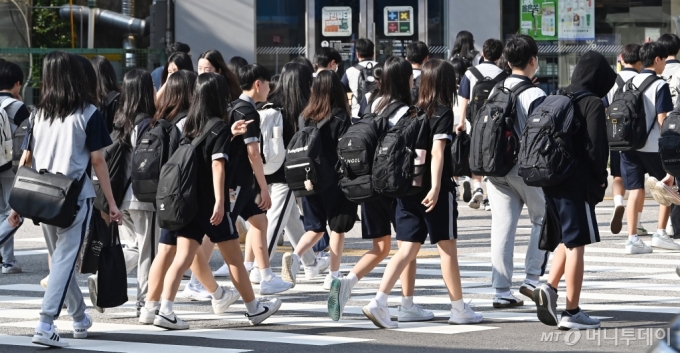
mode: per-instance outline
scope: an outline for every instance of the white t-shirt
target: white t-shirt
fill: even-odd
[[[680,94],[680,62],[676,59],[670,59],[672,60],[667,60],[665,69],[661,76],[669,83],[669,88],[671,92],[672,101],[674,106],[677,106],[678,97]]]
[[[342,80],[344,83],[348,85],[353,94],[351,109],[352,116],[354,117],[358,116],[360,106],[361,98],[357,95],[358,89],[358,83],[359,79],[360,71],[353,66],[346,70]],[[370,63],[375,67],[379,62],[369,60],[365,60],[358,63],[358,64],[365,67]]]

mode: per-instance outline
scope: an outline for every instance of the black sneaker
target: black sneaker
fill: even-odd
[[[463,196],[463,200],[464,202],[468,202],[471,200],[472,196],[470,181],[466,180],[464,181],[463,182],[463,190],[464,188]]]
[[[533,293],[533,299],[537,307],[537,316],[540,321],[546,325],[557,326],[559,322],[556,314],[557,298],[557,293],[552,287],[547,284],[542,284],[535,289]]]

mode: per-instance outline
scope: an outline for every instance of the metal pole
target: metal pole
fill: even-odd
[[[95,14],[96,0],[88,0],[88,7],[90,8],[90,12],[88,20],[88,46],[89,50],[94,48],[95,25]]]
[[[83,47],[83,23],[84,21],[82,19],[82,8],[79,8],[80,16],[81,20],[80,21],[80,34],[79,38],[80,48],[81,50]]]

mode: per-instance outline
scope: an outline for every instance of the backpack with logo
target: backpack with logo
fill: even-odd
[[[640,149],[644,147],[647,141],[648,136],[656,123],[656,119],[653,119],[651,125],[647,125],[644,103],[644,91],[657,80],[662,79],[655,75],[650,75],[637,88],[633,83],[631,78],[625,85],[619,87],[614,95],[613,100],[608,108],[606,120],[607,126],[607,133],[610,149],[616,151],[630,151]]]
[[[260,153],[263,161],[264,175],[270,175],[279,170],[285,161],[286,151],[283,138],[283,116],[280,108],[274,108],[273,104],[269,103],[263,106],[258,112],[260,117],[260,128],[261,132],[260,141]]]
[[[181,137],[181,133],[176,125],[164,119],[159,119],[156,124],[142,135],[133,151],[132,157],[131,180],[132,189],[135,196],[140,202],[147,202],[152,203],[156,201],[156,196],[162,167],[172,155],[179,145]]]
[[[301,116],[298,122],[300,129],[293,137],[288,146],[284,167],[285,177],[289,187],[294,193],[296,197],[313,195],[322,192],[334,184],[337,180],[336,172],[333,166],[329,164],[328,159],[325,155],[323,147],[323,138],[320,131],[322,127],[329,123],[329,119],[325,119],[311,126],[305,126],[304,118]]]
[[[199,208],[199,200],[197,180],[198,176],[198,160],[200,152],[199,147],[205,140],[213,128],[223,120],[216,118],[212,118],[205,125],[200,135],[191,141],[183,138],[175,152],[161,169],[156,200],[159,227],[171,231],[178,230],[190,223],[195,216]]]
[[[517,118],[516,104],[517,98],[524,90],[535,87],[531,82],[523,81],[519,82],[511,89],[505,87],[505,80],[497,84],[493,93],[479,111],[473,121],[470,152],[470,169],[476,175],[503,177],[516,165],[519,148],[519,138],[513,127]]]
[[[12,169],[13,165],[13,138],[11,125],[8,114],[5,110],[6,107],[13,102],[7,103],[10,99],[5,99],[0,104],[0,172],[3,172]]]
[[[376,150],[373,165],[373,190],[382,195],[392,197],[401,197],[413,195],[424,189],[424,185],[414,186],[415,179],[423,176],[424,170],[416,171],[415,162],[417,149],[424,150],[428,153],[430,142],[430,128],[428,116],[416,107],[411,107],[407,113],[380,139]]]
[[[559,91],[546,97],[544,101],[529,115],[521,139],[518,172],[528,186],[543,187],[556,185],[564,181],[571,176],[577,167],[576,149],[583,147],[574,145],[572,139],[579,129],[580,121],[574,107],[577,101],[593,94],[587,91],[569,93]]]
[[[381,115],[369,112],[349,128],[339,140],[337,150],[339,161],[337,167],[337,171],[340,176],[340,187],[348,200],[359,203],[369,201],[377,197],[372,185],[372,169],[375,153],[379,140],[388,130],[388,119],[395,112],[406,105],[401,102],[393,102],[385,108]]]
[[[466,119],[472,123],[472,120],[488,99],[491,92],[497,83],[508,78],[508,72],[502,71],[494,78],[486,77],[474,66],[468,69],[475,77],[477,81],[473,88],[466,112]]]
[[[659,152],[662,162],[664,170],[671,175],[675,177],[680,177],[680,111],[676,109],[668,114],[661,127],[661,136],[659,140]]]
[[[358,86],[355,99],[356,99],[357,103],[361,101],[362,97],[364,97],[366,93],[372,92],[377,86],[377,82],[373,74],[374,66],[373,62],[368,62],[365,67],[359,63],[353,66],[359,71],[358,82]]]

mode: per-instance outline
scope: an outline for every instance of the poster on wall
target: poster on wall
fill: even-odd
[[[352,11],[351,7],[322,7],[322,35],[329,37],[352,36]]]
[[[411,36],[414,32],[414,14],[413,7],[409,6],[386,6],[384,9],[384,36]]]
[[[522,0],[520,12],[520,21],[521,33],[531,36],[536,40],[591,40],[595,38],[594,0]]]
[[[591,40],[595,38],[595,11],[594,0],[560,0],[558,13],[560,21],[558,26],[559,30],[558,40]]]
[[[520,12],[520,21],[521,33],[532,37],[536,40],[557,40],[557,35],[556,4],[558,0],[522,0]]]

